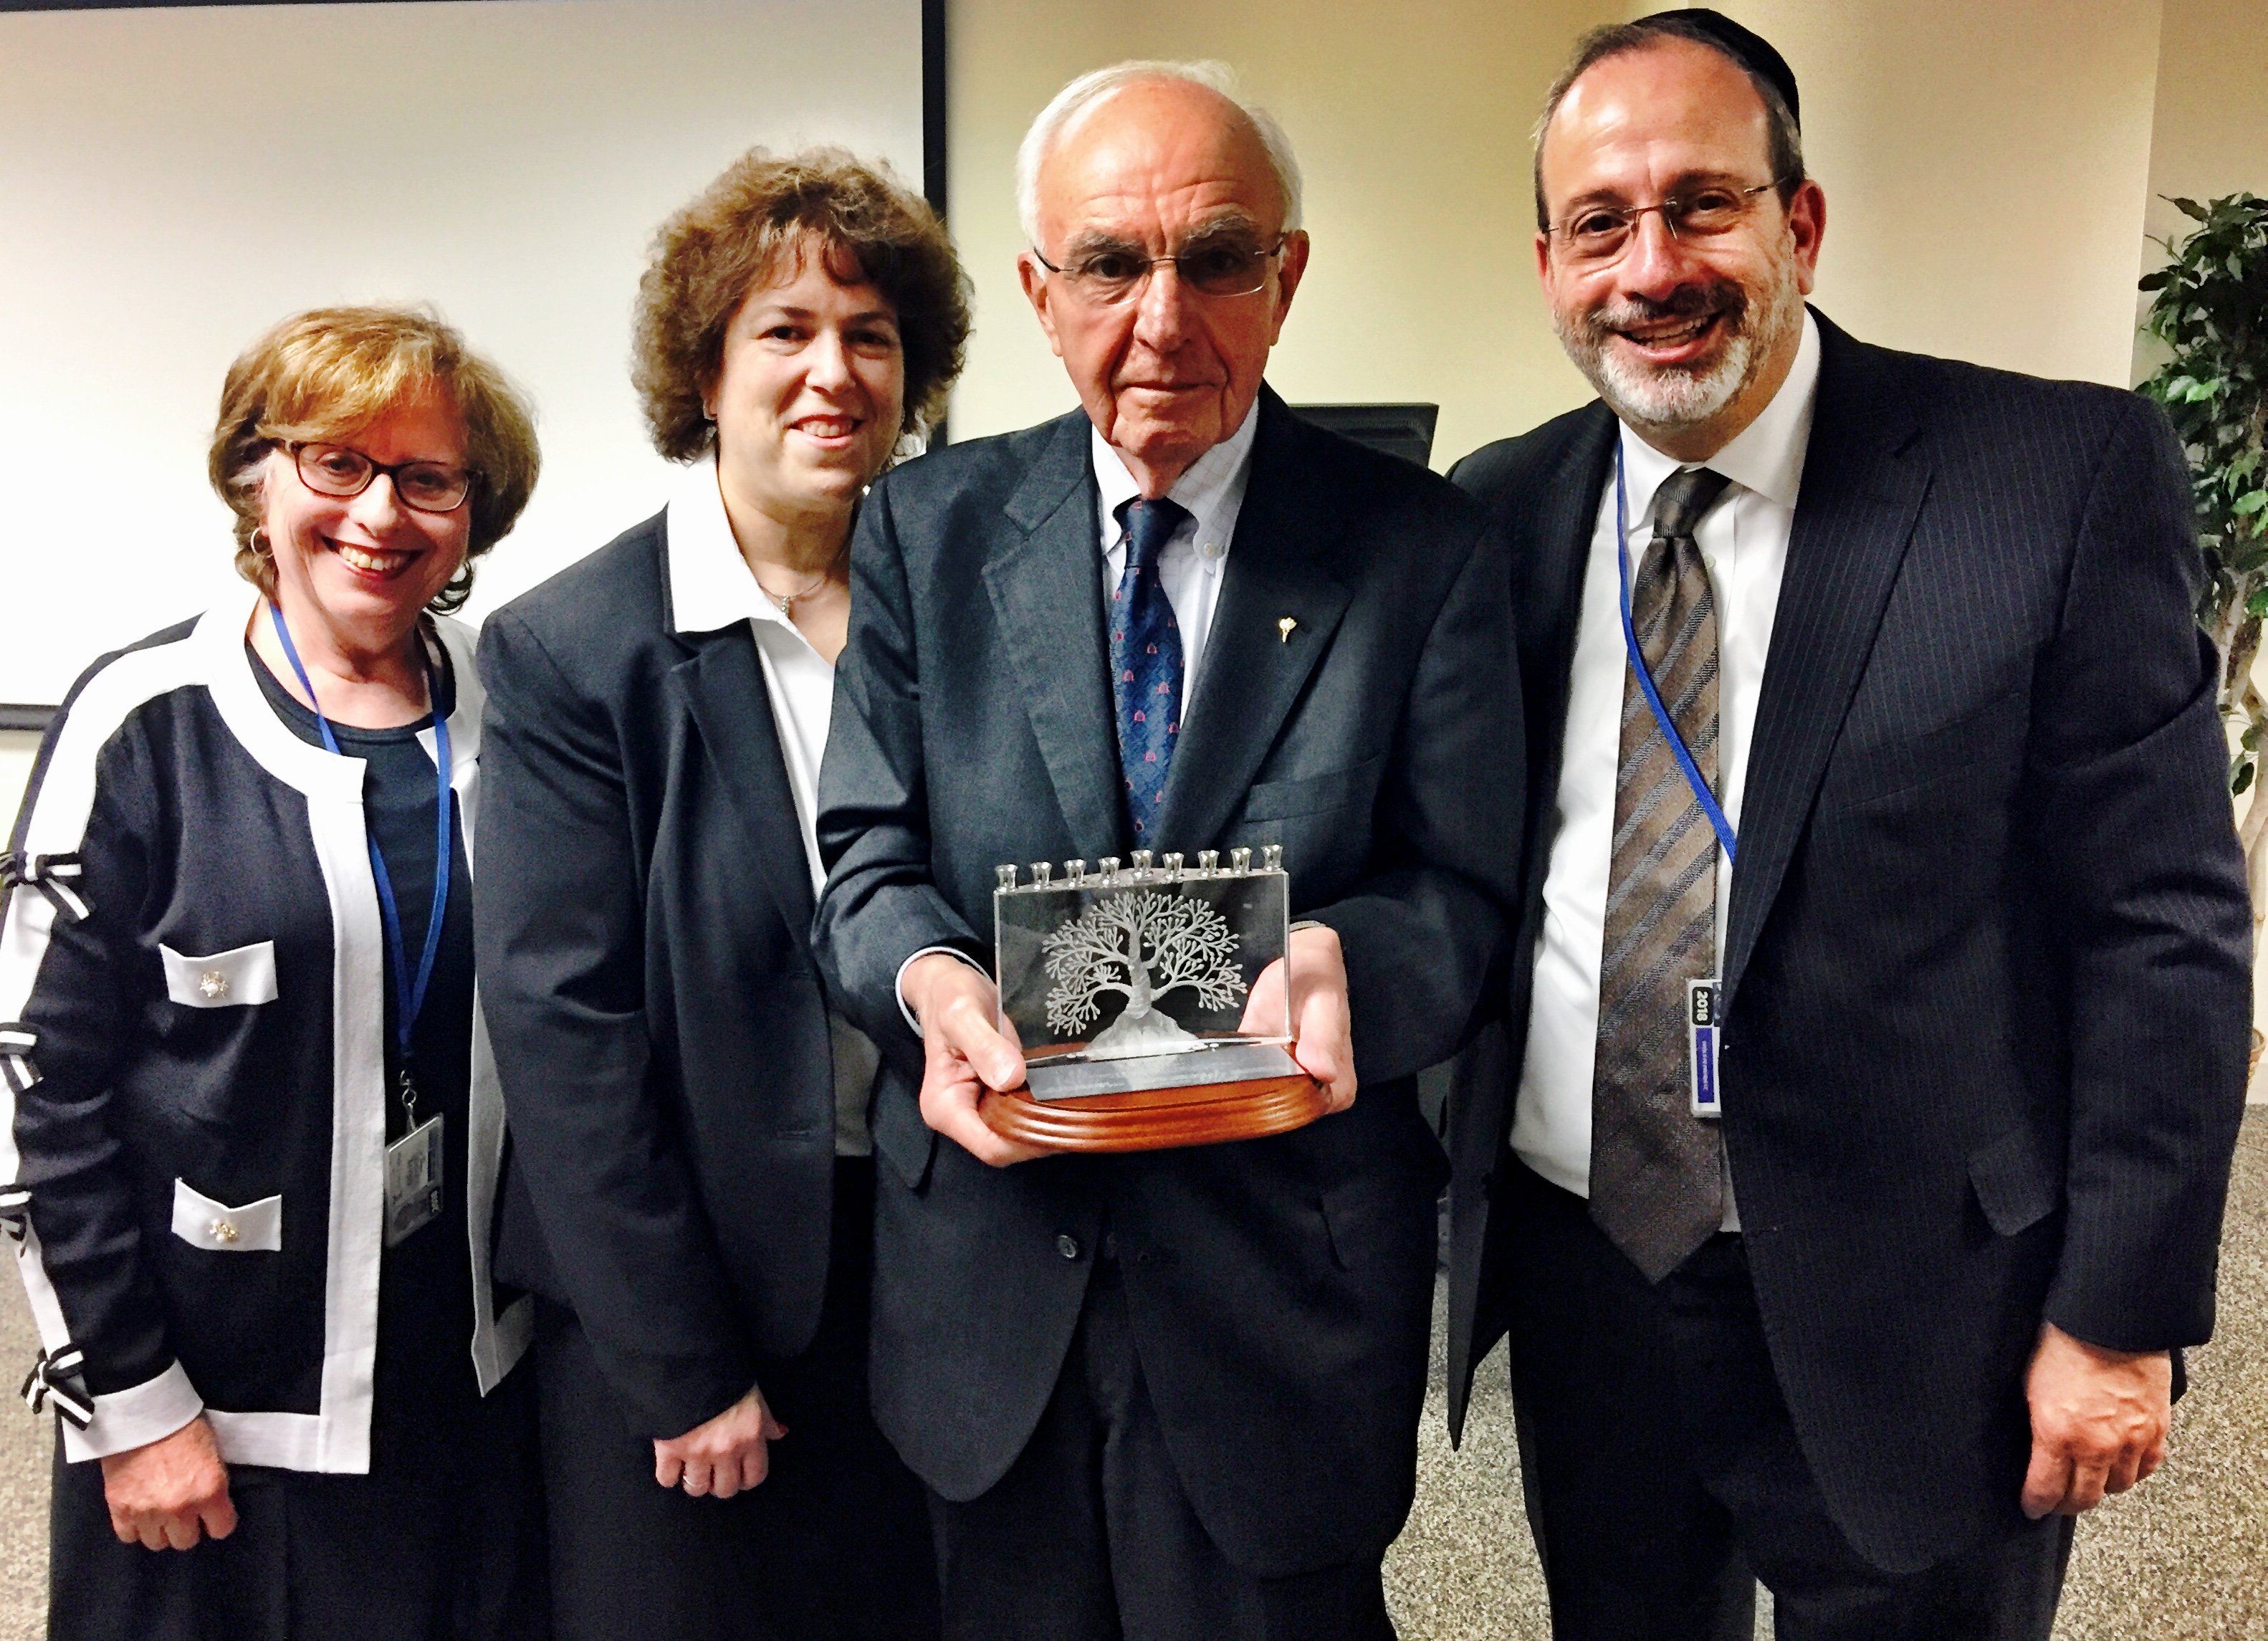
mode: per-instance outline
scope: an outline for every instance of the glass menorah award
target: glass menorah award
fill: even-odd
[[[988,1093],[981,1108],[989,1125],[1006,1137],[1063,1150],[1139,1150],[1210,1143],[1296,1129],[1322,1113],[1322,1091],[1292,1060],[1287,987],[1277,987],[1264,1012],[1255,1000],[1262,974],[1288,950],[1289,892],[1279,847],[1268,846],[1256,865],[1251,849],[1233,849],[1225,865],[1209,850],[1189,865],[1179,853],[1086,861],[998,866],[995,901],[996,974],[1003,1025],[1022,1045],[1029,1080],[1020,1090]]]

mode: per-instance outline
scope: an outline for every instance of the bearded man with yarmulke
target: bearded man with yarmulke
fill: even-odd
[[[2180,1349],[2208,1336],[2227,1174],[2243,1099],[2251,921],[2226,795],[2213,652],[2191,618],[2199,569],[2180,452],[2154,406],[2110,387],[2037,380],[1867,346],[1807,307],[1826,220],[1824,194],[1803,168],[1795,76],[1768,42],[1714,11],[1687,9],[1597,31],[1582,43],[1537,128],[1535,257],[1557,330],[1601,401],[1467,459],[1454,473],[1508,534],[1533,782],[1506,1035],[1476,1057],[1454,1104],[1451,1387],[1456,1419],[1477,1360],[1507,1332],[1527,1501],[1560,1637],[1749,1637],[1756,1578],[1771,1589],[1782,1640],[2048,1637],[2077,1515],[2148,1475],[2163,1455]]]

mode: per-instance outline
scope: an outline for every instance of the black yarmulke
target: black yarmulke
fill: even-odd
[[[1728,55],[1778,91],[1800,129],[1800,109],[1796,77],[1780,53],[1759,35],[1713,9],[1703,7],[1665,11],[1638,19],[1641,24],[1675,20],[1705,34]]]

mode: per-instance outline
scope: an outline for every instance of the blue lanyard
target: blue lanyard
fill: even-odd
[[[1626,493],[1620,436],[1616,446],[1616,541],[1620,589],[1620,618],[1630,664],[1646,701],[1697,803],[1708,819],[1720,843],[1728,867],[1735,859],[1735,831],[1703,776],[1660,697],[1635,636],[1631,601],[1631,572],[1627,553],[1628,534]]]
[[[407,1071],[412,1058],[412,1034],[437,959],[448,894],[452,865],[451,742],[446,716],[440,710],[435,673],[421,637],[416,644],[427,685],[436,736],[437,801],[437,857],[432,902],[422,953],[413,978],[408,969],[400,913],[376,832],[365,825],[366,838],[386,938],[397,980],[394,1030],[411,1122],[415,1121],[414,1099]],[[324,713],[280,611],[271,600],[270,612],[281,644],[313,710],[324,746],[333,755],[344,755]]]

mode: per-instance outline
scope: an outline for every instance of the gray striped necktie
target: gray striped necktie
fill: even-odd
[[[1590,1217],[1653,1282],[1664,1277],[1720,1226],[1723,1212],[1722,1144],[1713,1122],[1692,1115],[1687,1059],[1687,981],[1714,975],[1718,843],[1631,668],[1625,664],[1611,863],[1604,924],[1589,1185]],[[1714,790],[1718,780],[1719,650],[1712,588],[1692,531],[1729,481],[1699,467],[1675,472],[1656,493],[1653,536],[1631,578],[1631,624],[1659,694],[1701,774]]]

